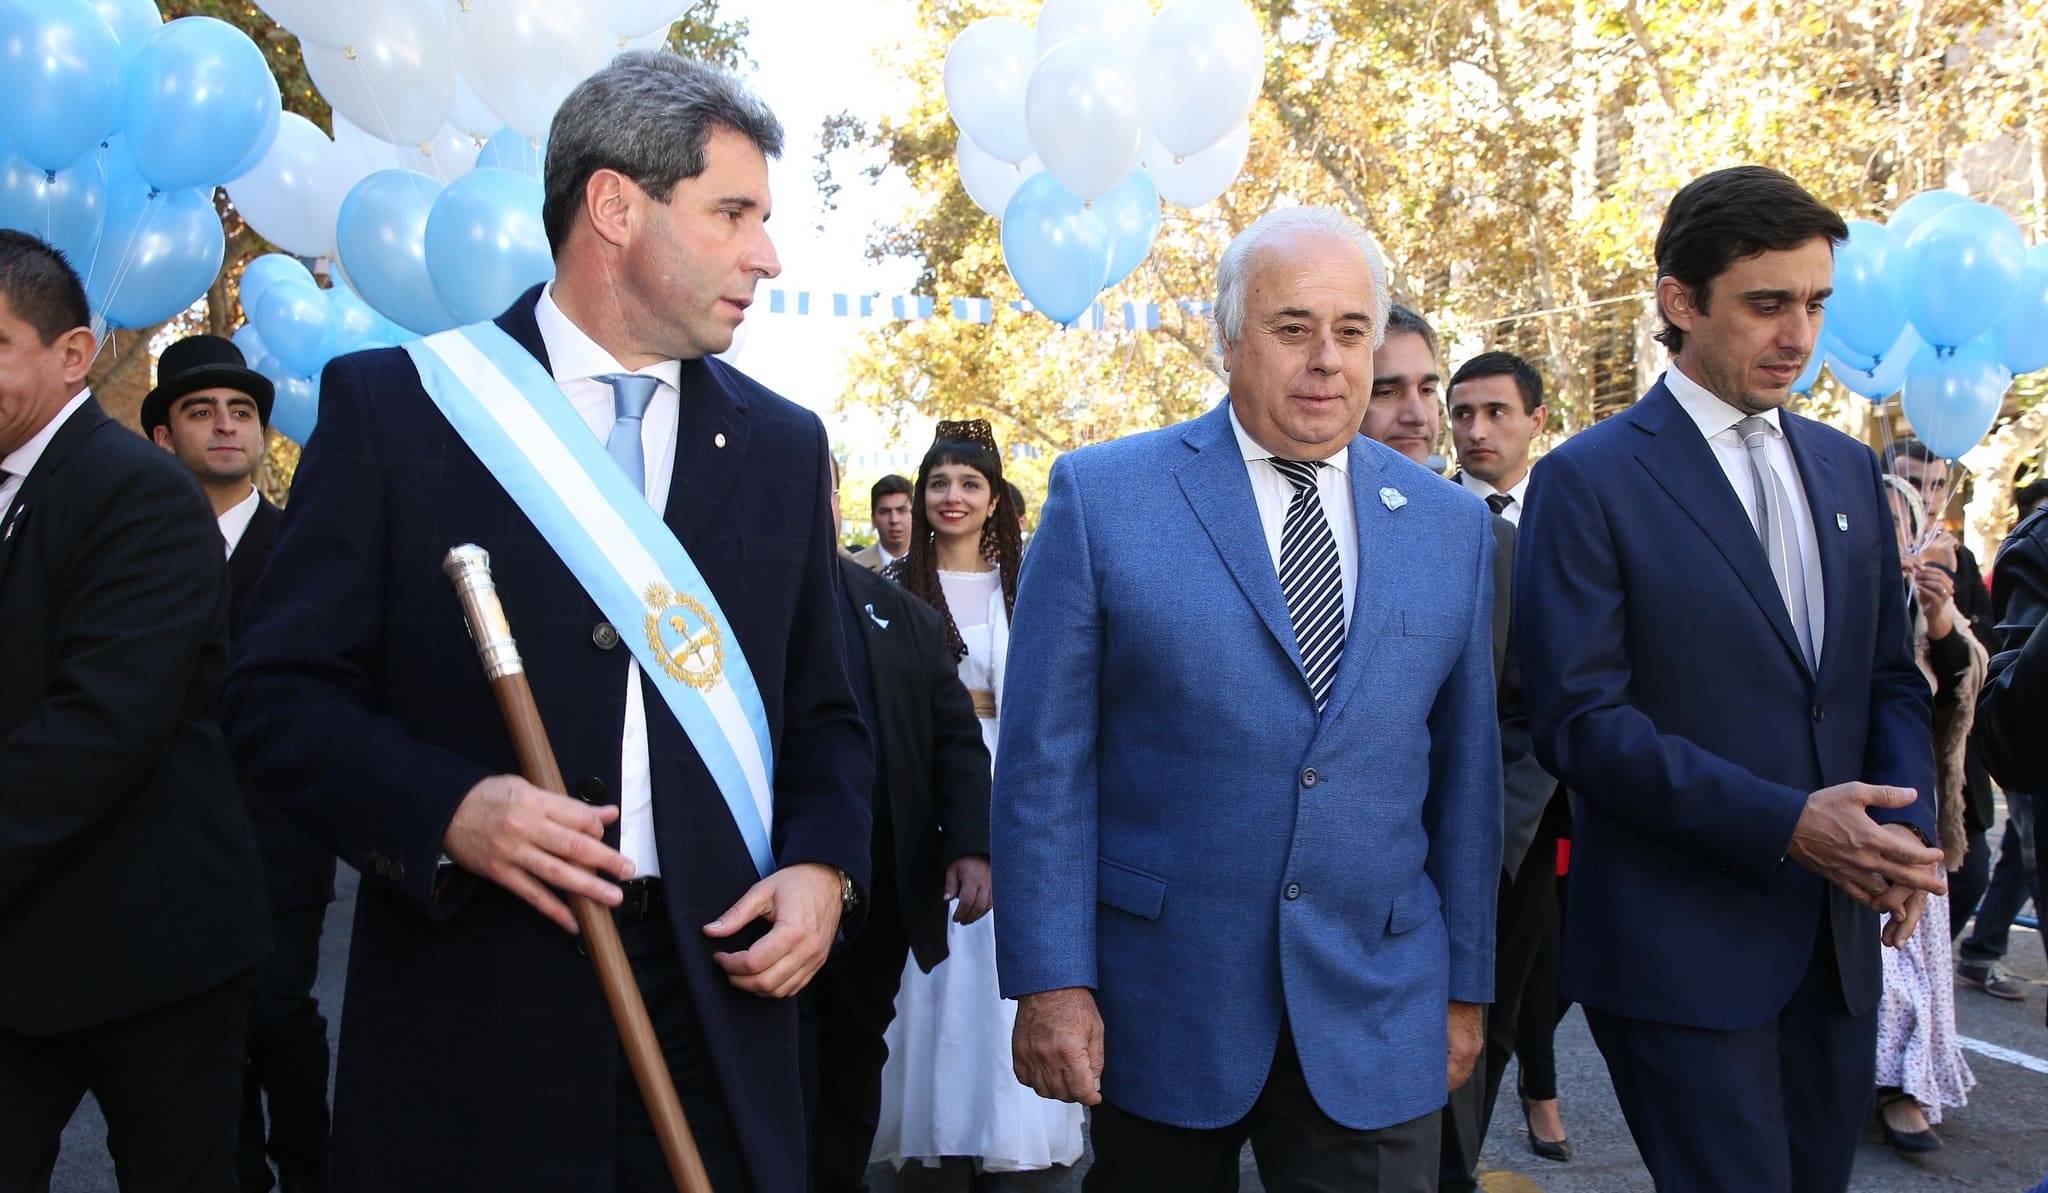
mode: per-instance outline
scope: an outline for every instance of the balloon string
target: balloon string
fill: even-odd
[[[105,185],[108,180],[106,168],[106,158],[109,147],[106,142],[101,142],[99,160],[103,181],[103,195],[102,204],[106,214],[111,214],[113,197],[110,188]],[[100,256],[100,251],[104,243],[105,214],[102,214],[102,235],[94,238],[91,257],[88,261],[84,273],[85,283],[89,285]]]
[[[151,193],[145,198],[145,215],[139,226],[132,232],[119,260],[113,279],[108,288],[106,302],[111,303],[134,265],[134,250],[137,243],[148,235],[159,213],[168,202],[168,193],[152,189]]]

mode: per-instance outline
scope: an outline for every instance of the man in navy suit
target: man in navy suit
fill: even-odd
[[[1013,1040],[1018,1077],[1043,1095],[1093,1105],[1090,1192],[1235,1190],[1240,1149],[1250,1139],[1267,1190],[1435,1188],[1440,1109],[1479,1055],[1481,1006],[1490,999],[1502,813],[1491,632],[1493,538],[1482,502],[1358,432],[1389,307],[1384,263],[1371,237],[1335,211],[1291,207],[1265,216],[1231,243],[1219,270],[1217,313],[1229,398],[1195,422],[1068,454],[1056,464],[1017,602],[992,815],[1001,991],[1020,1002]]]
[[[817,418],[711,358],[729,346],[757,282],[780,272],[767,232],[768,158],[781,150],[780,123],[729,74],[667,53],[630,53],[587,80],[565,102],[552,125],[544,213],[558,276],[518,299],[496,323],[448,334],[517,353],[515,406],[571,420],[524,447],[570,452],[597,501],[648,552],[684,549],[706,585],[698,622],[725,635],[724,661],[692,677],[725,685],[739,647],[758,691],[772,771],[772,840],[723,785],[704,737],[683,725],[670,689],[635,660],[683,609],[622,621],[539,523],[558,529],[528,486],[515,496],[452,421],[452,392],[427,389],[433,343],[340,358],[324,374],[320,426],[307,447],[271,564],[253,599],[224,705],[244,775],[362,870],[338,1062],[332,1173],[336,1190],[669,1189],[668,1174],[561,891],[615,907],[622,937],[708,1169],[719,1192],[801,1189],[805,1165],[794,995],[820,966],[868,869],[870,754],[844,666],[824,431]],[[452,545],[482,544],[571,794],[550,794],[524,782],[440,562]],[[575,489],[558,469],[536,487],[558,495]]]
[[[1584,1006],[1636,1142],[1660,1190],[1823,1193],[1845,1189],[1873,1082],[1880,939],[1895,947],[1913,931],[1928,892],[1944,888],[1934,836],[1930,690],[1912,660],[1887,495],[1873,453],[1845,435],[1780,409],[1816,343],[1843,221],[1781,172],[1745,166],[1702,176],[1674,197],[1657,240],[1658,301],[1673,364],[1636,407],[1569,440],[1537,464],[1521,529],[1516,595],[1523,682],[1541,760],[1578,797],[1561,988]]]

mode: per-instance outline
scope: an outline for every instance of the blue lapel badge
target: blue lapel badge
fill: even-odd
[[[882,630],[886,630],[890,624],[889,620],[880,617],[876,612],[873,603],[868,603],[864,605],[864,610],[873,622]]]
[[[1844,532],[1848,531],[1848,519],[1846,513],[1837,512],[1836,517],[1836,523],[1839,531]]]
[[[1407,504],[1407,498],[1396,488],[1390,486],[1381,488],[1379,495],[1382,502],[1389,511],[1395,511]]]

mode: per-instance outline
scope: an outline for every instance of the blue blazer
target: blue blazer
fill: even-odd
[[[1003,995],[1092,987],[1105,1024],[1105,1097],[1130,1112],[1175,1126],[1216,1127],[1242,1119],[1262,1090],[1286,1021],[1317,1104],[1345,1126],[1369,1130],[1410,1120],[1445,1103],[1446,1001],[1490,1002],[1501,829],[1501,769],[1491,660],[1492,533],[1483,503],[1379,444],[1355,437],[1347,451],[1358,533],[1358,587],[1344,651],[1325,712],[1318,718],[1226,403],[1194,422],[1067,454],[1057,463],[1016,601],[991,823]]]
[[[490,551],[496,583],[570,792],[592,803],[618,803],[628,650],[558,557],[422,391],[409,356],[392,349],[340,358],[325,370],[318,429],[305,450],[270,564],[252,594],[223,708],[242,775],[364,873],[356,911],[339,1056],[333,1155],[335,1187],[342,1190],[611,1188],[619,1045],[589,962],[572,938],[499,886],[436,863],[456,804],[480,778],[519,769],[440,561],[451,546],[474,541]],[[678,446],[665,517],[714,590],[760,684],[776,751],[774,847],[779,864],[820,861],[867,881],[871,760],[845,670],[823,430],[817,418],[716,361],[684,361]],[[656,833],[671,924],[706,1041],[758,1189],[802,1188],[795,1000],[768,1000],[733,989],[710,955],[729,946],[699,932],[757,879],[740,835],[704,766],[652,687],[644,683]],[[533,313],[538,289],[518,300],[498,324],[546,364]]]
[[[1808,792],[1853,780],[1915,788],[1922,797],[1906,809],[1877,811],[1876,818],[1913,824],[1934,840],[1930,688],[1912,658],[1890,506],[1873,453],[1846,435],[1788,412],[1781,419],[1815,521],[1826,613],[1818,674],[1810,670],[1750,519],[1697,426],[1660,381],[1637,406],[1573,437],[1537,463],[1520,532],[1516,601],[1523,684],[1540,761],[1577,795],[1561,986],[1567,997],[1615,1015],[1698,1028],[1746,1030],[1776,1017],[1800,982],[1823,930],[1831,932],[1847,1007],[1857,1014],[1873,1006],[1881,988],[1878,917],[1784,855]]]

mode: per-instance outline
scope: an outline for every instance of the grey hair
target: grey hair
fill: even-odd
[[[625,52],[577,86],[558,109],[551,126],[544,175],[543,223],[554,254],[564,249],[589,177],[606,168],[626,176],[658,202],[667,202],[678,180],[699,176],[706,167],[706,143],[713,129],[727,129],[748,138],[768,159],[780,158],[784,131],[774,113],[731,72],[663,49]]]
[[[1342,238],[1355,245],[1366,261],[1373,285],[1374,348],[1382,345],[1392,303],[1384,257],[1374,237],[1350,217],[1330,208],[1297,205],[1269,212],[1237,235],[1226,249],[1218,269],[1218,286],[1214,314],[1218,351],[1242,341],[1246,290],[1251,259],[1267,243],[1284,235],[1302,232],[1320,233]]]

